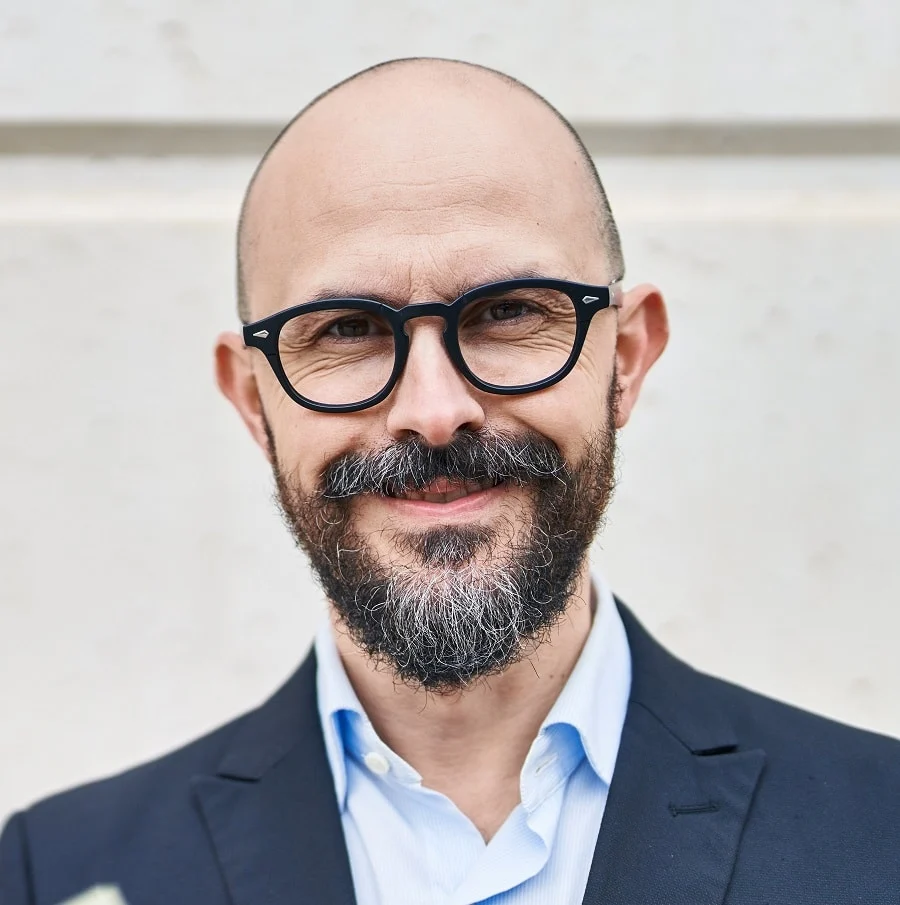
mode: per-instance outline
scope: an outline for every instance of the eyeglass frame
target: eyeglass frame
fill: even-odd
[[[569,374],[579,359],[592,319],[599,311],[622,307],[621,279],[602,286],[549,278],[522,278],[492,282],[470,289],[452,302],[416,302],[397,307],[367,298],[347,298],[327,299],[295,305],[243,326],[242,331],[245,347],[258,349],[263,352],[281,386],[293,401],[310,410],[327,413],[351,413],[375,406],[388,397],[402,374],[408,359],[410,339],[404,328],[409,321],[423,317],[441,317],[445,325],[442,334],[445,351],[458,372],[475,388],[496,395],[523,395],[553,386]],[[519,289],[545,289],[563,293],[572,301],[576,316],[576,331],[569,357],[563,366],[547,378],[518,386],[506,387],[487,383],[476,376],[467,365],[459,345],[458,328],[461,311],[479,299]],[[280,333],[285,324],[301,315],[318,311],[343,309],[368,311],[383,317],[391,327],[394,339],[394,367],[383,388],[377,393],[357,403],[327,404],[308,399],[297,392],[286,375],[279,351]]]

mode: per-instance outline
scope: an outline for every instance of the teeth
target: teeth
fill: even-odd
[[[492,478],[479,482],[470,482],[451,491],[440,493],[429,493],[412,490],[405,491],[395,494],[397,498],[413,501],[422,501],[434,503],[449,503],[475,493],[491,489],[498,485]]]

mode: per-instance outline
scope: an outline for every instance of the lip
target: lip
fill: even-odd
[[[385,496],[375,498],[403,515],[429,519],[443,519],[473,514],[485,509],[498,500],[509,489],[505,483],[485,490],[479,490],[451,502],[443,503],[405,499]]]

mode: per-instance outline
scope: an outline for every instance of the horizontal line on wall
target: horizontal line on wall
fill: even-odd
[[[684,122],[636,124],[581,124],[577,129],[589,151],[596,156],[642,155],[657,156],[679,155],[714,156],[817,156],[900,155],[900,121],[874,122],[846,122],[811,123],[785,122],[728,123]]]
[[[591,153],[598,156],[641,155],[779,156],[900,155],[900,120],[882,121],[784,122],[706,122],[686,121],[665,123],[595,122],[574,123]],[[280,125],[272,123],[253,124],[234,122],[199,123],[187,122],[0,122],[0,155],[127,156],[152,157],[173,156],[259,156],[278,132]]]
[[[900,191],[821,191],[814,192],[790,190],[707,190],[698,191],[624,192],[617,197],[616,214],[620,223],[683,223],[798,222],[821,221],[834,223],[865,222],[900,223]],[[62,190],[50,193],[0,193],[0,224],[62,225],[67,223],[124,224],[205,224],[232,227],[236,219],[241,198],[240,192],[182,192],[176,195],[165,192],[138,191],[120,192],[73,192]]]

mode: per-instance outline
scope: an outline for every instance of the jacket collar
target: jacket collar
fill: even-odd
[[[350,866],[319,722],[315,691],[316,660],[311,653],[291,678],[270,700],[243,720],[215,775],[196,777],[192,783],[234,905],[289,905],[306,900],[322,905],[352,905],[355,901]]]
[[[642,903],[650,901],[689,901],[694,905],[720,905],[730,879],[740,835],[765,758],[762,751],[742,750],[721,696],[722,685],[676,659],[652,639],[626,607],[619,603],[632,658],[632,688],[609,797],[589,876],[584,903]],[[311,653],[293,676],[270,700],[243,720],[214,776],[195,777],[194,788],[235,905],[287,905],[305,898],[320,905],[354,905],[352,877],[317,708],[315,655]]]
[[[633,671],[632,690],[617,762],[584,896],[585,905],[605,903],[689,902],[693,905],[722,905],[733,870],[741,835],[765,760],[764,752],[742,748],[721,696],[725,685],[695,671],[662,648],[620,602],[632,655]]]

